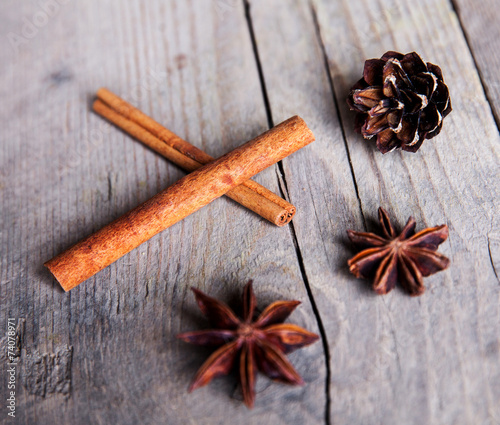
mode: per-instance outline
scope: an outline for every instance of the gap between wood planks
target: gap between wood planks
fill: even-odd
[[[452,9],[457,17],[458,22],[466,44],[472,58],[473,63],[476,71],[478,75],[481,86],[483,90],[484,95],[488,103],[498,131],[500,132],[500,118],[497,114],[493,106],[488,90],[487,86],[483,78],[483,75],[476,59],[476,57],[470,43],[469,37],[464,26],[461,15],[459,10],[459,6],[456,4],[456,0],[450,0],[450,4]]]
[[[312,292],[305,268],[303,257],[296,233],[293,220],[289,224],[289,226],[301,274],[312,309],[316,319],[321,337],[325,358],[326,369],[325,386],[326,401],[325,410],[325,424],[330,425],[330,379],[331,375],[330,368],[330,357],[329,346],[324,326]],[[269,128],[274,127],[273,118],[266,87],[261,63],[253,27],[250,9],[250,5],[248,0],[243,0],[246,20],[256,63]],[[279,180],[280,195],[286,199],[289,199],[289,195],[284,168],[281,160],[278,164],[278,169],[279,173],[278,178],[283,184]],[[354,183],[356,187],[356,192],[361,210],[361,202],[359,197],[355,180],[353,175]],[[312,8],[315,24],[317,27],[317,22],[314,10]],[[330,78],[331,89],[333,93],[333,86]],[[347,144],[344,136],[344,140],[347,150]],[[337,111],[340,118],[340,113],[337,107]],[[317,33],[319,37],[319,27]],[[322,48],[323,42],[320,40]],[[353,170],[351,166],[351,174]]]
[[[337,97],[328,61],[328,57],[326,51],[322,38],[316,10],[313,3],[309,3],[316,35],[321,50],[324,61],[324,65],[326,72],[334,104],[341,130],[342,137],[348,160],[356,195],[361,216],[362,216],[364,226],[364,230],[367,231],[367,222],[363,210],[358,187],[353,166],[345,132],[345,128],[338,103]]]
[[[325,418],[326,424],[330,424],[331,392],[331,386],[330,381],[331,373],[330,354],[322,320],[315,302],[305,268],[303,257],[293,222],[289,226],[304,284],[321,333],[326,363],[327,382],[325,388],[326,395]],[[366,231],[366,222],[362,206],[348,144],[340,107],[336,94],[333,77],[330,70],[328,57],[321,33],[316,10],[314,4],[309,0],[309,5],[316,35],[323,57],[326,72],[343,139],[359,206]],[[263,67],[261,63],[252,21],[250,0],[243,0],[247,22],[261,86],[269,127],[274,125],[270,103],[264,77]],[[497,128],[500,132],[500,117],[495,114],[494,104],[488,93],[488,81],[484,79],[473,51],[466,32],[466,28],[463,23],[456,4],[456,0],[449,0],[452,8],[456,14],[459,26],[469,51],[486,100],[489,106]],[[282,195],[288,195],[287,179],[281,161],[278,165],[278,177],[280,181],[280,188]],[[492,256],[489,237],[487,235],[489,259],[495,275],[499,279]]]

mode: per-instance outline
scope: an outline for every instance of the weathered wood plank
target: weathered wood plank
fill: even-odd
[[[326,71],[321,47],[316,33],[313,15],[307,2],[297,1],[287,3],[269,2],[252,0],[250,13],[255,30],[256,42],[261,62],[273,120],[277,122],[290,113],[299,114],[308,124],[316,136],[316,142],[307,149],[283,161],[286,185],[290,196],[298,210],[293,223],[305,269],[305,276],[311,287],[315,302],[319,310],[329,346],[330,356],[329,366],[332,372],[342,368],[340,359],[356,348],[348,345],[345,326],[352,315],[362,317],[377,308],[363,286],[352,284],[352,278],[344,271],[348,255],[345,248],[345,229],[363,226],[362,217],[343,137]],[[333,408],[336,404],[336,399],[332,398]]]
[[[498,6],[498,2],[494,0],[487,0],[479,2],[475,2],[470,0],[451,0],[458,14],[463,30],[466,35],[469,46],[470,47],[489,101],[490,101],[496,120],[498,126],[500,122],[500,80],[499,76],[500,62],[500,28],[499,24],[500,20],[500,10]]]
[[[19,422],[123,423],[190,422],[219,423],[229,416],[234,422],[319,423],[323,420],[325,371],[319,343],[291,358],[309,383],[303,390],[260,383],[259,405],[250,413],[227,396],[234,387],[229,378],[187,397],[186,383],[208,352],[199,353],[170,339],[177,332],[203,325],[187,287],[191,284],[230,301],[238,299],[241,291],[233,286],[254,276],[261,304],[284,295],[306,301],[292,320],[317,331],[295,256],[291,237],[285,229],[275,229],[230,202],[220,200],[161,235],[72,293],[64,296],[41,267],[43,261],[181,177],[182,173],[89,113],[88,100],[99,85],[109,86],[187,139],[217,156],[267,128],[267,122],[242,7],[237,3],[137,2],[64,4],[15,51],[7,43],[0,51],[2,80],[0,118],[3,124],[0,176],[1,229],[0,326],[4,330],[7,317],[26,318],[18,323],[22,350],[18,379]],[[252,2],[252,19],[274,122],[298,112],[311,125],[318,139],[314,146],[283,162],[285,185],[299,212],[293,224],[305,273],[328,336],[331,380],[331,419],[333,423],[495,423],[499,417],[499,288],[494,268],[498,257],[498,135],[453,11],[447,2],[435,0],[417,4],[406,2],[315,2],[313,11],[307,2]],[[360,75],[364,58],[378,56],[389,49],[416,50],[443,67],[455,108],[439,138],[426,144],[417,155],[394,153],[383,157],[351,131],[353,118],[343,103],[350,86]],[[363,215],[371,222],[379,202],[394,212],[401,224],[413,213],[421,226],[447,222],[452,234],[442,249],[454,261],[449,271],[427,279],[428,293],[416,301],[397,291],[382,299],[372,295],[363,281],[355,281],[346,272],[345,228],[363,228]],[[31,20],[40,9],[37,4],[4,2],[0,7],[3,33],[21,32],[24,18]],[[338,121],[312,13],[316,11],[341,116]],[[264,185],[276,190],[276,168],[259,177]],[[358,202],[342,133],[343,128],[359,194]],[[495,72],[489,79],[476,56],[487,89],[495,83]]]
[[[420,300],[418,305],[412,300],[399,301],[396,296],[387,300],[387,312],[393,324],[394,352],[402,367],[401,373],[393,365],[381,377],[384,381],[394,373],[393,385],[377,388],[374,410],[381,420],[398,422],[457,423],[484,422],[498,418],[498,388],[495,384],[499,377],[498,346],[499,325],[498,312],[499,285],[489,256],[489,240],[498,238],[498,185],[494,182],[498,173],[498,134],[459,26],[448,1],[427,1],[416,4],[409,2],[386,2],[383,9],[378,5],[366,2],[356,7],[346,2],[342,4],[342,13],[350,25],[347,31],[338,31],[332,19],[339,11],[323,2],[318,7],[321,29],[326,45],[335,86],[344,95],[361,70],[363,58],[378,56],[391,48],[403,51],[417,50],[428,60],[441,64],[452,95],[454,112],[447,120],[442,137],[424,145],[418,154],[411,156],[398,153],[395,157],[378,155],[358,137],[346,130],[354,170],[365,215],[373,213],[378,203],[388,206],[402,222],[412,213],[420,223],[430,225],[446,222],[451,229],[449,243],[441,249],[452,258],[451,270],[428,279],[429,294]],[[356,39],[358,49],[347,52],[335,48],[344,38]],[[347,129],[352,126],[352,116],[345,107],[340,109]],[[380,408],[384,400],[393,400],[393,408]],[[409,401],[421,414],[416,416],[406,407]]]
[[[327,332],[330,350],[331,398],[331,423],[492,423],[500,417],[498,409],[500,368],[499,355],[499,303],[500,289],[494,267],[495,253],[491,248],[499,236],[498,189],[499,137],[488,103],[483,94],[473,62],[450,4],[446,1],[400,2],[339,1],[331,2],[317,0],[310,11],[308,3],[298,1],[282,4],[253,1],[251,12],[272,113],[276,120],[292,111],[320,122],[319,129],[311,124],[319,140],[311,150],[302,152],[301,164],[310,160],[310,165],[302,172],[294,157],[284,161],[291,201],[308,214],[296,216],[294,223],[307,277]],[[417,154],[394,153],[383,156],[352,131],[353,116],[344,104],[349,88],[361,76],[364,59],[380,56],[389,49],[419,52],[428,60],[441,65],[451,91],[454,111],[445,121],[445,129],[438,139],[425,143]],[[329,98],[332,93],[318,63],[321,59],[318,40],[314,38],[311,13],[317,15],[321,39],[325,46],[331,76],[363,212],[371,229],[378,205],[386,207],[402,226],[411,214],[417,219],[419,228],[444,223],[450,226],[450,239],[440,250],[453,260],[449,270],[426,279],[428,293],[416,300],[397,290],[384,297],[376,297],[367,290],[367,283],[347,277],[345,262],[348,252],[343,233],[347,227],[363,228],[358,207],[349,184],[349,173],[339,159],[343,157],[340,130]]]
[[[7,317],[25,318],[17,386],[17,422],[22,423],[124,423],[224,423],[229,418],[234,423],[323,423],[325,404],[325,363],[321,342],[290,356],[308,385],[298,388],[271,384],[265,379],[259,380],[257,405],[251,413],[241,403],[232,378],[220,380],[188,396],[187,384],[210,350],[198,350],[174,339],[176,333],[205,326],[189,289],[191,285],[232,303],[239,301],[244,282],[253,277],[260,308],[275,299],[300,299],[303,303],[291,320],[315,332],[319,331],[304,285],[289,229],[277,228],[226,199],[218,200],[137,249],[66,295],[41,266],[47,259],[180,178],[183,173],[91,113],[89,101],[99,86],[104,84],[186,139],[216,157],[267,129],[258,75],[242,4],[209,2],[104,2],[67,2],[17,52],[9,47],[0,49],[1,61],[11,66],[1,68],[3,105],[0,109],[3,127],[0,156],[1,241],[0,328],[5,330]],[[41,9],[35,2],[4,2],[0,7],[1,32],[21,32],[24,17],[29,20]],[[256,179],[271,190],[278,191],[277,169],[269,169]],[[6,389],[1,386],[0,397],[5,400]]]

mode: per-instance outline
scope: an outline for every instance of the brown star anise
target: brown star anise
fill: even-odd
[[[374,278],[373,289],[379,294],[386,294],[394,288],[397,281],[413,296],[421,295],[425,290],[422,278],[447,268],[449,264],[449,259],[436,252],[439,245],[448,238],[448,226],[444,225],[425,229],[415,234],[416,221],[411,216],[401,234],[397,235],[385,210],[380,207],[378,211],[383,237],[371,233],[348,230],[348,236],[353,243],[361,247],[367,248],[360,252],[348,261],[350,272],[359,278]]]
[[[257,369],[272,379],[280,382],[302,386],[303,381],[284,354],[315,342],[319,336],[295,325],[282,323],[300,303],[299,301],[278,301],[271,304],[253,321],[256,304],[256,300],[252,287],[252,280],[245,285],[243,300],[244,309],[242,321],[226,304],[208,296],[199,290],[192,288],[200,309],[216,329],[196,331],[179,334],[177,337],[187,342],[199,345],[221,346],[205,362],[197,372],[189,388],[190,392],[209,383],[213,378],[228,374],[239,355],[239,372],[244,402],[249,408],[253,407],[255,396],[255,382]]]

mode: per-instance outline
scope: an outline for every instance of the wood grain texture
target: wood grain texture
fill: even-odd
[[[319,332],[300,272],[289,228],[278,228],[222,198],[162,233],[70,293],[64,294],[41,265],[44,261],[181,178],[184,173],[92,113],[89,104],[97,89],[104,84],[180,135],[216,158],[267,130],[258,75],[242,4],[236,3],[222,10],[213,2],[105,2],[69,2],[17,53],[8,46],[0,49],[2,61],[12,66],[0,68],[8,110],[2,107],[1,194],[1,250],[0,329],[5,329],[7,317],[25,318],[17,388],[18,404],[16,423],[220,424],[228,417],[236,423],[321,423],[324,417],[326,373],[322,347],[319,342],[289,357],[306,382],[305,387],[290,387],[259,378],[256,407],[250,413],[241,401],[234,376],[217,380],[209,386],[188,395],[188,382],[211,351],[196,349],[174,338],[177,333],[209,326],[198,311],[190,285],[222,299],[238,309],[243,285],[253,277],[259,310],[275,299],[297,299],[303,302],[290,320],[314,332]],[[24,2],[22,8],[9,1],[1,5],[1,32],[21,31],[24,16],[29,19],[39,10],[36,3]],[[256,176],[258,182],[279,193],[276,170],[272,168]],[[30,378],[21,371],[39,363]],[[69,394],[64,383],[70,369]],[[6,394],[2,379],[1,398]]]
[[[444,0],[409,1],[328,0],[250,1],[248,11],[239,0],[88,2],[67,2],[16,51],[4,36],[0,53],[1,96],[0,205],[0,329],[5,329],[8,316],[17,319],[18,362],[18,423],[104,423],[397,424],[500,424],[500,380],[499,187],[499,135],[491,111],[496,109],[492,88],[499,75],[492,62],[481,62],[463,14],[462,21],[469,47],[451,3]],[[41,263],[181,178],[185,174],[90,112],[90,102],[97,88],[105,85],[175,132],[216,158],[293,114],[303,117],[317,138],[315,143],[255,177],[257,181],[278,194],[280,189],[298,209],[292,226],[277,228],[225,198],[216,201],[157,236],[68,294],[63,294]],[[325,337],[326,348],[317,343],[289,357],[308,384],[300,389],[259,380],[256,408],[249,412],[241,403],[234,377],[220,379],[188,396],[188,382],[208,354],[174,339],[175,333],[206,327],[188,288],[192,285],[237,307],[244,283],[253,277],[260,309],[276,298],[304,301],[290,320]],[[361,75],[364,59],[381,56],[386,50],[419,51],[425,59],[442,66],[454,108],[438,138],[425,142],[417,154],[394,152],[384,156],[352,130],[353,118],[344,101],[350,87]],[[366,281],[353,279],[345,264],[352,252],[344,229],[373,230],[378,206],[383,205],[400,226],[413,214],[420,228],[447,223],[451,235],[439,250],[453,261],[449,269],[425,280],[428,292],[415,300],[397,288],[385,297],[373,295]],[[41,9],[35,2],[7,0],[0,5],[0,31],[21,33],[24,22]],[[4,399],[5,363],[0,353],[0,397]],[[492,105],[488,104],[469,46],[472,50]],[[495,31],[480,33],[493,44]],[[466,0],[456,0],[459,11]]]
[[[440,250],[453,259],[450,269],[426,280],[427,294],[415,301],[400,291],[364,303],[369,295],[359,296],[346,309],[349,313],[336,341],[329,340],[331,360],[331,423],[494,423],[498,420],[499,378],[499,302],[500,289],[490,249],[491,241],[498,237],[498,179],[499,137],[488,103],[483,94],[472,59],[450,4],[444,1],[408,2],[318,2],[314,6],[334,88],[364,217],[370,229],[379,204],[388,209],[401,226],[411,214],[416,218],[420,228],[445,223],[450,227],[450,239]],[[428,61],[440,64],[450,87],[454,112],[446,119],[443,134],[437,140],[426,142],[417,154],[410,155],[399,152],[383,156],[352,131],[353,118],[345,103],[349,87],[361,76],[364,59],[380,56],[389,49],[420,52]],[[318,200],[315,204],[318,217],[328,214],[334,207]],[[353,289],[335,285],[346,305]],[[350,285],[366,285],[361,280]],[[329,312],[320,311],[323,318]]]
[[[452,2],[459,17],[462,28],[470,48],[481,78],[485,92],[492,108],[496,120],[497,126],[500,124],[500,79],[498,73],[500,66],[500,10],[498,2],[494,0],[487,0],[479,2],[475,2],[471,0],[453,0]]]

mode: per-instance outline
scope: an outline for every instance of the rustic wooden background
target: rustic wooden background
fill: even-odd
[[[1,424],[220,424],[500,424],[500,217],[499,213],[500,3],[496,0],[427,0],[195,1],[3,0],[0,4],[0,206],[0,246]],[[182,177],[182,171],[90,112],[90,104],[98,87],[108,87],[189,141],[217,157],[293,114],[303,116],[318,140],[257,177],[260,183],[290,199],[299,210],[291,225],[279,229],[223,197],[159,235],[67,294],[42,266],[43,262]],[[188,382],[210,351],[179,342],[173,335],[206,326],[189,289],[192,285],[237,307],[244,284],[253,277],[260,308],[275,299],[299,299],[303,303],[289,320],[321,334],[322,341],[289,356],[306,381],[305,387],[290,387],[259,379],[256,407],[251,412],[244,407],[234,377],[222,378],[188,396]],[[364,59],[379,56],[389,49],[420,52],[425,59],[442,66],[454,108],[437,140],[427,141],[417,154],[396,152],[383,156],[352,130],[353,116],[344,103],[349,88],[361,75]],[[447,223],[451,234],[439,251],[452,258],[450,269],[426,279],[427,292],[416,300],[398,289],[386,296],[375,296],[366,281],[353,279],[345,265],[352,252],[344,230],[373,228],[378,205],[384,206],[401,226],[411,214],[421,227]],[[17,329],[16,419],[7,417],[6,331],[8,318],[15,318]]]

